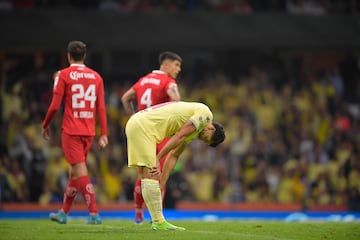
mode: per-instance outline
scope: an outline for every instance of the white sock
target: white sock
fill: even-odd
[[[161,223],[165,221],[162,210],[163,210],[162,205],[162,201],[161,192],[160,188],[159,183],[157,180],[149,179],[142,179],[141,181],[142,191],[143,197],[146,205],[151,217],[153,223]]]

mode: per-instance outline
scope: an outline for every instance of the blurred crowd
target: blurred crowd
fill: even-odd
[[[360,210],[360,133],[360,110],[359,106],[360,78],[357,59],[340,57],[331,60],[327,57],[309,59],[305,56],[297,57],[293,67],[275,66],[271,60],[264,61],[268,64],[250,64],[242,68],[231,66],[231,70],[223,68],[220,61],[207,65],[203,63],[183,71],[179,83],[183,101],[203,101],[210,106],[214,113],[215,120],[225,125],[227,136],[225,142],[215,149],[211,148],[196,140],[192,142],[182,156],[168,182],[165,207],[175,208],[177,201],[219,202],[226,203],[255,202],[291,203],[303,204],[304,208],[314,205],[338,205],[354,210]],[[60,147],[60,134],[61,116],[57,117],[51,126],[52,140],[48,143],[41,138],[41,124],[51,99],[53,81],[52,74],[61,66],[67,66],[66,58],[60,54],[45,55],[39,51],[34,53],[1,55],[1,77],[0,202],[38,202],[42,204],[61,202],[67,178],[67,165]],[[89,155],[88,162],[90,175],[97,192],[98,202],[103,203],[125,202],[132,201],[136,170],[127,167],[126,144],[124,129],[127,118],[120,100],[121,95],[143,73],[133,73],[133,80],[124,81],[116,77],[104,76],[109,129],[109,144],[106,149],[101,151],[94,146]]]
[[[117,12],[168,12],[191,11],[209,11],[227,13],[248,14],[267,11],[294,14],[325,15],[323,14],[355,14],[359,13],[360,5],[357,0],[273,0],[269,1],[259,0],[0,0],[0,10],[12,10],[42,8],[71,8],[94,9]]]

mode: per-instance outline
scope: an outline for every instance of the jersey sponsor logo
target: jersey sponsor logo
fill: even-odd
[[[77,80],[81,78],[92,79],[96,79],[95,75],[94,73],[90,73],[82,72],[72,71],[71,73],[70,71],[69,77],[73,80]]]
[[[159,79],[153,78],[145,78],[141,80],[140,85],[143,86],[143,85],[148,84],[160,85],[160,81],[161,82]]]

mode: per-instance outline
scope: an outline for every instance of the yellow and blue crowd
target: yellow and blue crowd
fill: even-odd
[[[193,141],[183,154],[168,182],[165,203],[165,207],[174,208],[178,201],[233,203],[296,203],[306,207],[317,205],[330,205],[360,210],[360,171],[359,96],[360,80],[355,80],[349,88],[344,78],[354,75],[341,74],[336,64],[322,71],[303,70],[300,76],[295,74],[283,74],[284,80],[280,83],[269,68],[250,64],[246,71],[229,73],[221,68],[202,69],[201,74],[185,69],[179,81],[182,100],[204,102],[212,108],[215,120],[223,124],[227,134],[225,142],[216,148],[209,148],[198,140]],[[67,165],[60,146],[61,115],[57,117],[52,125],[52,140],[48,143],[41,138],[41,123],[51,98],[53,80],[52,74],[61,63],[50,57],[45,63],[41,54],[31,55],[31,61],[27,58],[20,60],[2,59],[3,67],[1,81],[0,202],[36,202],[44,204],[61,202],[67,179]],[[109,144],[103,151],[93,147],[88,157],[89,174],[96,189],[97,202],[102,203],[112,203],[131,202],[133,197],[133,185],[136,179],[136,170],[127,167],[126,140],[124,128],[128,118],[121,104],[120,97],[133,81],[104,77],[105,82],[109,132]],[[349,100],[344,91],[350,88],[356,94]]]

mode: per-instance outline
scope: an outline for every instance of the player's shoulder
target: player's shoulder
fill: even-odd
[[[205,104],[201,102],[182,102],[186,105],[188,105],[193,108],[199,109],[210,110],[209,106],[208,106]]]
[[[66,68],[62,68],[57,71],[57,73],[58,75],[63,74],[69,71],[70,67],[64,67]]]
[[[160,85],[164,86],[162,87],[167,87],[171,85],[177,85],[177,84],[176,80],[171,77],[165,73],[163,74],[159,74],[157,78],[160,80]]]
[[[160,70],[154,70],[148,74],[148,77],[150,77],[158,79],[164,81],[166,80],[167,81],[171,79],[172,79],[168,74]]]
[[[60,79],[67,79],[67,76],[69,76],[70,69],[69,67],[65,67],[65,68],[60,69],[54,73],[53,78],[58,81]]]
[[[164,83],[165,82],[164,77],[168,76],[162,72],[158,70],[153,70],[153,71],[141,77],[134,83],[132,87],[133,89],[136,88],[140,89],[143,88],[157,88],[161,87]]]
[[[84,65],[71,65],[58,71],[59,73],[59,78],[64,79],[65,81],[85,79],[101,80],[102,81],[103,80],[101,75],[95,70],[91,68]]]
[[[138,80],[141,81],[145,81],[149,82],[149,79],[156,80],[160,80],[165,76],[164,72],[158,70],[154,70],[150,72],[145,75]]]
[[[89,71],[87,72],[92,73],[100,77],[101,77],[100,73],[96,70],[90,67],[86,66],[84,66],[83,70],[85,71]]]
[[[95,70],[91,69],[92,73],[96,76],[97,79],[103,80],[102,75],[98,72]]]

